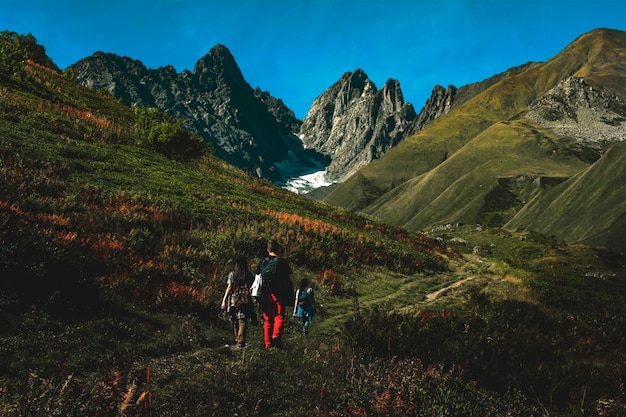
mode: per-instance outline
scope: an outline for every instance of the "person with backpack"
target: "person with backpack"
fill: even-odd
[[[221,309],[226,311],[229,319],[233,323],[235,339],[235,344],[232,349],[239,350],[246,346],[247,324],[247,319],[254,319],[256,315],[250,288],[253,278],[253,274],[249,269],[246,257],[242,255],[236,255],[233,261],[233,270],[228,274],[227,281],[227,287],[221,305]]]
[[[294,288],[290,276],[292,272],[291,268],[287,261],[279,255],[279,245],[276,240],[270,239],[267,244],[267,248],[268,256],[261,261],[256,271],[262,275],[262,292],[260,303],[263,318],[264,336],[264,344],[266,349],[276,348],[280,349],[283,347],[282,340],[282,333],[285,320],[286,307],[292,304]]]
[[[304,335],[308,335],[308,329],[311,324],[316,311],[315,308],[315,301],[313,289],[309,285],[309,280],[305,278],[300,281],[300,285],[296,293],[294,303],[293,316],[296,317],[301,318],[302,322],[302,330]]]

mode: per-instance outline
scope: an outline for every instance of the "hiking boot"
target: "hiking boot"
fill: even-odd
[[[308,335],[308,326],[303,326],[303,333],[304,335]]]
[[[272,340],[272,346],[278,349],[282,349],[283,347],[282,342],[280,338],[281,337],[273,337]]]

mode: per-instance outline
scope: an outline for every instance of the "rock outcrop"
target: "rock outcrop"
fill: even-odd
[[[455,98],[457,90],[456,86],[450,85],[447,89],[437,84],[433,89],[431,95],[427,100],[424,106],[411,125],[409,132],[411,134],[417,133],[423,129],[427,125],[439,117],[448,113],[452,108]]]
[[[626,107],[618,97],[595,89],[585,83],[584,78],[570,77],[561,82],[536,100],[530,106],[526,117],[542,126],[550,129],[564,138],[563,141],[585,161],[591,163],[595,162],[610,146],[626,138]]]
[[[327,168],[326,176],[328,180],[341,182],[366,164],[381,157],[391,148],[407,137],[412,122],[417,116],[411,103],[405,103],[398,81],[391,79],[379,90],[361,69],[346,73],[332,86],[314,101],[307,116],[303,121],[300,131],[300,137],[305,146],[330,157],[332,162]]]

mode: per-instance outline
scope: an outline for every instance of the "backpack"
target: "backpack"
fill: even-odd
[[[271,293],[276,294],[281,301],[285,306],[293,305],[294,286],[289,276],[290,270],[289,268],[282,268],[279,274],[279,267],[280,262],[285,262],[279,257],[277,256],[272,258],[268,257],[263,260],[259,267],[260,272],[262,276],[262,292],[265,294]]]
[[[262,278],[262,291],[265,293],[270,293],[275,291],[279,289],[280,284],[277,277],[276,270],[280,257],[268,258],[270,257],[264,259],[263,263],[261,264],[260,271]]]
[[[252,297],[250,289],[246,284],[241,284],[234,290],[233,295],[233,303],[235,307],[239,310],[244,309],[252,305]]]
[[[303,290],[299,290],[298,293],[298,306],[303,309],[307,309],[311,307],[312,301],[312,289],[310,288],[306,288]]]

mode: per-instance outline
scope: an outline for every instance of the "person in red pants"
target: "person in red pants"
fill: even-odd
[[[264,323],[264,340],[265,348],[282,348],[282,334],[287,308],[293,300],[294,287],[290,277],[292,270],[288,263],[283,257],[279,256],[280,247],[276,240],[270,239],[267,244],[267,248],[268,256],[261,261],[256,271],[263,276],[262,295],[260,302]]]

